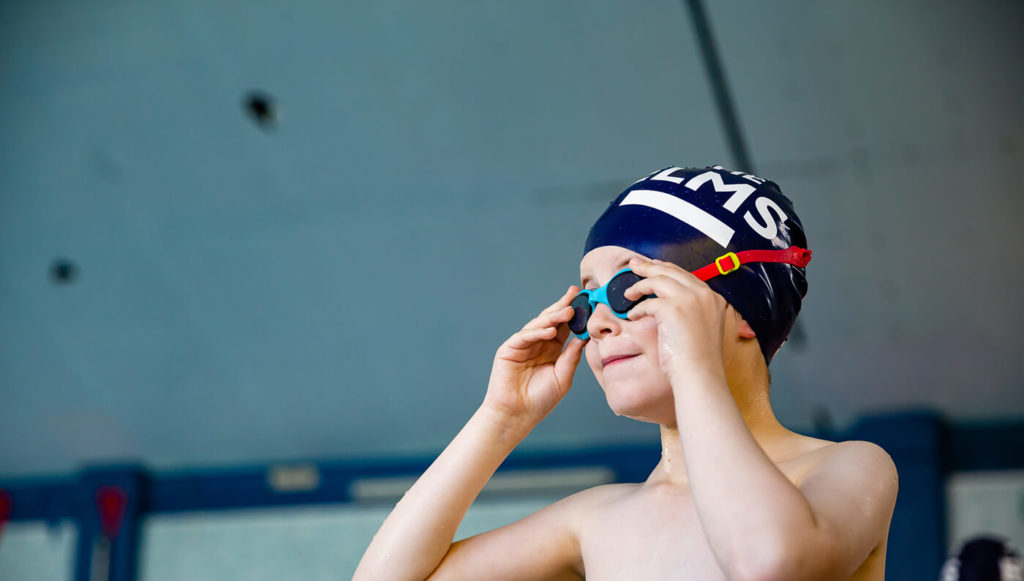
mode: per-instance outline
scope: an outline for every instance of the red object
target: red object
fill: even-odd
[[[12,512],[13,500],[10,494],[0,489],[0,534],[1,534],[6,523],[10,518]]]
[[[717,276],[729,273],[739,268],[741,264],[760,262],[786,263],[801,267],[805,267],[810,262],[812,251],[795,246],[792,246],[784,250],[748,250],[724,255],[711,264],[696,270],[692,273],[702,281],[706,281]]]
[[[118,534],[124,518],[127,501],[127,493],[119,486],[105,486],[98,489],[96,495],[96,502],[100,516],[102,535],[109,539],[115,538]]]

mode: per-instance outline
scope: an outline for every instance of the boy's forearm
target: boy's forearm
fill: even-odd
[[[815,518],[804,496],[766,455],[749,430],[731,395],[723,373],[690,374],[685,384],[674,388],[677,423],[694,502],[709,542],[720,564],[729,575],[784,566],[790,549],[802,541],[802,537],[814,530]]]
[[[482,406],[471,418],[448,446],[401,499],[378,531],[362,559],[353,580],[385,579],[389,580],[426,579],[447,553],[463,516],[488,480],[508,455],[532,429],[532,425],[510,423]]]

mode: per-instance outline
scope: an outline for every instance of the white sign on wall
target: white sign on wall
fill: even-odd
[[[1024,470],[953,474],[947,482],[946,490],[948,513],[948,547],[951,552],[967,539],[984,534],[1005,538],[1018,550],[1024,547]]]

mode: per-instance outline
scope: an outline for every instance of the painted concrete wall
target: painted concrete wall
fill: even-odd
[[[501,341],[573,282],[586,227],[620,189],[647,172],[673,163],[697,165],[730,161],[684,6],[674,1],[549,3],[114,2],[4,3],[0,8],[0,352],[0,476],[70,471],[86,462],[131,458],[158,468],[432,452],[443,446],[481,400],[493,351]],[[960,419],[1024,415],[1019,308],[1022,204],[1017,175],[1023,156],[1021,3],[1002,0],[979,10],[970,2],[795,2],[714,2],[710,15],[758,172],[779,182],[797,205],[815,251],[800,335],[773,364],[775,404],[784,423],[806,429],[825,412],[840,426],[868,411],[923,404]],[[524,446],[566,448],[655,439],[654,428],[612,416],[588,370],[579,371],[576,388]],[[277,125],[263,131],[241,107],[251,90],[267,91],[280,106]],[[63,258],[75,266],[70,284],[54,280],[53,265]]]

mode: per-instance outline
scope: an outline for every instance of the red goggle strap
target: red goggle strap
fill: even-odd
[[[792,246],[784,250],[749,250],[736,253],[730,252],[716,259],[715,262],[692,272],[701,281],[706,281],[717,276],[728,274],[738,269],[743,264],[759,262],[784,263],[800,267],[805,267],[811,259],[812,251],[795,246]]]

